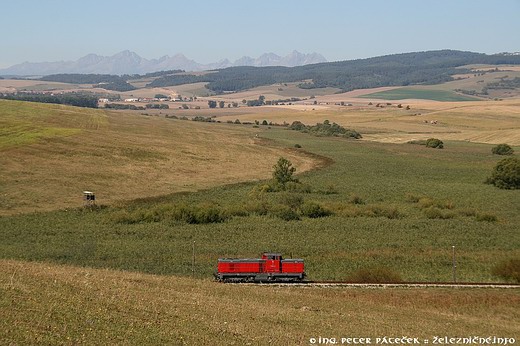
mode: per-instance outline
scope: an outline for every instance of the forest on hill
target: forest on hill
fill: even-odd
[[[121,92],[134,90],[137,89],[128,82],[128,81],[137,79],[159,77],[177,73],[184,72],[183,70],[167,70],[169,71],[164,71],[149,73],[141,75],[137,74],[129,75],[125,75],[95,74],[58,74],[48,75],[41,78],[38,80],[52,82],[57,82],[73,84],[91,84],[95,87],[102,88],[108,90],[120,91]]]
[[[452,80],[452,75],[471,71],[460,67],[471,64],[520,64],[520,56],[503,54],[489,55],[478,53],[449,50],[397,54],[371,58],[346,61],[324,63],[293,67],[234,67],[218,70],[213,73],[202,75],[189,74],[164,76],[156,79],[146,86],[151,87],[162,87],[180,85],[190,83],[207,82],[207,88],[218,93],[239,91],[263,85],[303,81],[299,87],[309,89],[327,87],[335,87],[344,91],[387,86],[402,86],[424,84],[436,84]]]

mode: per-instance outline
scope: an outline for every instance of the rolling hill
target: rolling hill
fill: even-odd
[[[311,89],[315,88],[332,87],[346,91],[387,86],[404,86],[418,84],[436,84],[453,80],[451,76],[459,73],[470,72],[460,67],[470,64],[520,64],[520,56],[515,56],[500,54],[494,55],[448,50],[434,51],[398,54],[364,59],[307,65],[296,67],[264,67],[260,68],[250,67],[233,67],[219,70],[215,73],[200,75],[187,74],[161,77],[153,81],[147,86],[154,87],[160,87],[178,85],[189,83],[208,82],[208,88],[218,93],[239,91],[263,85],[301,81],[308,80],[299,87]]]
[[[314,160],[269,144],[256,142],[254,129],[223,124],[219,126],[154,116],[147,116],[67,106],[0,100],[0,179],[3,183],[0,189],[3,196],[0,203],[0,214],[9,214],[26,211],[47,210],[82,205],[82,190],[92,190],[97,192],[101,203],[112,203],[118,200],[159,195],[174,192],[196,190],[222,184],[270,177],[271,167],[282,154],[290,157],[301,170],[311,169]]]

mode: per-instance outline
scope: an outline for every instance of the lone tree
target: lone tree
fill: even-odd
[[[209,108],[216,108],[217,104],[217,102],[213,100],[209,100],[208,103]]]
[[[520,189],[520,160],[514,157],[509,157],[498,162],[494,168],[491,176],[487,178],[486,183],[491,184],[499,188],[504,189]]]
[[[507,144],[500,144],[492,148],[492,153],[498,155],[512,155],[514,152],[513,148]]]
[[[296,170],[296,168],[292,166],[292,163],[284,157],[280,157],[277,163],[273,167],[274,171],[273,172],[273,178],[280,184],[284,185],[288,182],[295,181],[297,180],[293,178],[293,175]]]
[[[440,140],[435,138],[431,138],[426,141],[426,147],[441,149],[444,147],[443,142]]]

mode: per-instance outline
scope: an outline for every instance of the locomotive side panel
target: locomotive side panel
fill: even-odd
[[[263,272],[263,261],[254,259],[243,259],[239,260],[231,259],[232,260],[219,259],[218,264],[218,273],[259,273]]]
[[[282,260],[281,263],[282,269],[282,273],[304,273],[304,261],[300,259],[292,259],[288,260]]]

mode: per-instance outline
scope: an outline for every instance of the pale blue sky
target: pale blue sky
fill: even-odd
[[[304,53],[317,52],[323,54],[329,61],[362,58],[395,53],[449,48],[487,53],[520,51],[520,0],[483,1],[479,0],[396,0],[392,1],[374,0],[354,1],[342,0],[265,0],[261,1],[231,0],[212,1],[204,0],[183,1],[53,0],[0,0],[0,69],[26,61],[34,62],[66,60],[75,60],[89,53],[112,55],[126,49],[131,50],[146,58],[153,58],[181,53],[201,63],[207,63],[226,58],[235,60],[245,55],[256,57],[265,52],[285,55],[296,49]]]

